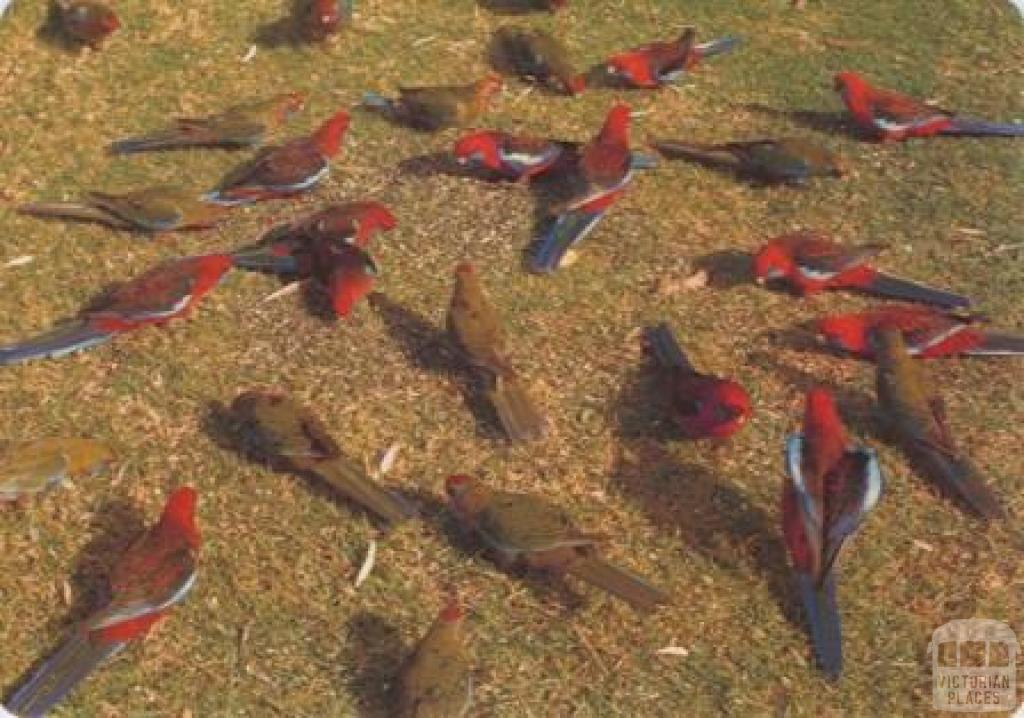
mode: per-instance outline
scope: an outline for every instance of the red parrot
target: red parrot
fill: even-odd
[[[836,243],[817,231],[801,231],[771,239],[754,257],[754,273],[758,283],[762,284],[769,280],[785,280],[800,294],[805,296],[827,289],[853,289],[872,294],[935,305],[946,308],[967,307],[972,302],[969,298],[888,275],[872,268],[868,263],[884,249],[876,244],[846,246]]]
[[[83,44],[89,45],[92,49],[99,49],[103,40],[120,28],[120,21],[114,11],[104,4],[93,0],[73,0],[70,2],[57,4],[61,25],[65,33],[72,39]]]
[[[459,165],[480,166],[511,180],[524,182],[551,169],[569,150],[567,144],[553,140],[525,135],[516,135],[499,131],[486,130],[473,132],[463,136],[455,143],[454,154]]]
[[[900,141],[914,137],[927,137],[939,135],[1024,137],[1024,123],[995,123],[956,115],[897,92],[873,87],[856,72],[839,72],[835,77],[835,90],[840,92],[844,103],[858,126],[884,141]]]
[[[259,242],[234,252],[233,257],[235,267],[248,270],[300,275],[310,271],[310,265],[302,263],[308,260],[309,249],[314,242],[327,241],[353,245],[365,249],[376,232],[392,230],[398,223],[386,205],[376,201],[368,200],[332,205],[312,214],[304,216],[271,230]]]
[[[568,250],[594,228],[605,212],[626,190],[633,175],[633,165],[629,142],[630,108],[622,103],[612,107],[599,134],[581,149],[578,163],[559,179],[570,198],[548,210],[553,218],[536,242],[530,269],[541,274],[556,271]]]
[[[677,342],[669,326],[665,322],[647,330],[647,343],[664,375],[663,388],[671,405],[672,415],[683,436],[689,439],[715,438],[722,439],[729,437],[742,427],[752,412],[750,396],[741,385],[732,380],[724,379],[696,371]]]
[[[177,604],[184,600],[198,576],[196,563],[201,541],[195,521],[196,491],[189,486],[174,491],[169,498],[159,521],[129,547],[114,567],[109,579],[110,599],[106,606],[79,624],[57,651],[40,666],[14,694],[6,708],[16,715],[30,717],[42,716],[57,704],[94,669],[121,650],[133,640],[140,639]]]
[[[788,480],[784,486],[782,498],[783,534],[795,572],[819,663],[829,678],[836,680],[842,672],[842,645],[840,619],[836,604],[834,565],[844,541],[854,533],[882,495],[883,481],[876,453],[871,449],[850,443],[830,392],[820,387],[811,390],[807,396],[803,433],[789,436],[786,443],[785,461]]]
[[[353,7],[353,0],[309,0],[300,15],[300,28],[303,35],[309,40],[320,41],[337,32],[343,23],[351,19]]]
[[[609,75],[632,87],[654,89],[674,81],[697,66],[704,58],[729,52],[739,44],[740,40],[734,37],[725,37],[708,42],[697,44],[695,28],[686,28],[677,40],[651,42],[614,55],[606,61],[606,68]]]
[[[84,311],[79,318],[62,323],[49,332],[19,343],[0,347],[0,365],[8,365],[39,358],[56,358],[106,342],[117,335],[150,325],[160,325],[189,314],[232,266],[231,257],[221,253],[166,261],[136,278],[113,289]]]
[[[313,276],[325,290],[336,315],[341,318],[347,318],[357,303],[372,291],[379,270],[368,254],[357,246],[349,244],[321,240],[313,244]]]
[[[286,197],[310,190],[329,175],[330,159],[337,154],[350,121],[349,113],[340,111],[322,125],[310,136],[294,139],[284,144],[263,149],[250,161],[237,168],[226,176],[217,188],[207,195],[206,199],[226,205],[245,204],[263,200]]]
[[[891,326],[901,330],[909,354],[922,359],[956,355],[981,356],[1024,356],[1024,336],[985,331],[977,325],[986,320],[980,315],[963,315],[920,306],[891,304],[880,306],[868,311],[827,316],[817,322],[817,331],[831,346],[867,359],[874,359],[873,336],[881,327]]]

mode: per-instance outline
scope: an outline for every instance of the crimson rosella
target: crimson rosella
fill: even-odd
[[[492,59],[495,65],[503,71],[524,78],[530,78],[541,84],[568,95],[578,95],[586,89],[586,77],[575,68],[567,50],[557,38],[542,30],[533,30],[511,27],[502,27],[497,30],[492,41]]]
[[[678,157],[715,167],[725,168],[736,173],[740,176],[771,184],[782,183],[794,185],[805,185],[811,177],[841,177],[845,172],[843,160],[827,149],[806,139],[782,138],[712,144],[691,143],[678,140],[664,139],[654,141],[654,146],[667,157]]]
[[[121,23],[115,12],[104,3],[93,0],[73,0],[56,4],[59,20],[64,33],[74,41],[98,49],[106,38],[121,27]]]
[[[39,358],[56,358],[101,344],[121,334],[152,325],[162,325],[174,319],[187,316],[210,290],[216,286],[232,265],[231,257],[222,253],[171,260],[160,264],[134,279],[112,289],[89,307],[77,318],[60,324],[51,331],[19,343],[0,347],[0,365],[9,365]]]
[[[114,452],[104,443],[88,439],[72,438],[50,438],[19,442],[0,442],[0,505],[9,502],[18,502],[44,493],[67,479],[93,475],[105,468],[115,459]]]
[[[364,93],[362,101],[364,106],[378,111],[396,121],[424,131],[434,131],[447,127],[471,124],[488,110],[491,98],[502,89],[503,84],[500,74],[490,73],[472,84],[449,86],[399,87],[399,98],[392,99],[370,92]]]
[[[366,472],[361,462],[354,461],[346,455],[321,421],[313,412],[287,396],[253,389],[240,395],[232,402],[232,411],[239,422],[244,448],[260,458],[283,470],[317,477],[347,499],[367,510],[388,524],[398,524],[416,513],[409,504],[374,481]]]
[[[471,263],[461,263],[456,267],[454,289],[447,317],[448,332],[463,351],[470,363],[483,373],[487,382],[486,395],[493,407],[508,437],[514,442],[527,441],[543,437],[547,431],[547,420],[538,409],[528,393],[524,380],[509,362],[507,348],[508,341],[501,318],[484,291],[476,268]]]
[[[32,216],[101,223],[115,229],[149,233],[197,230],[212,228],[226,217],[227,208],[204,199],[189,191],[173,187],[153,187],[118,194],[89,191],[82,202],[38,202],[21,205],[16,211]]]
[[[748,392],[737,382],[698,372],[692,365],[667,324],[662,323],[646,331],[647,344],[663,375],[662,385],[670,406],[672,417],[685,438],[692,439],[714,438],[723,439],[732,435],[744,425],[752,412],[751,401]]]
[[[432,625],[400,669],[394,687],[395,709],[393,718],[454,718],[466,715],[472,703],[472,676],[465,629],[465,610],[454,596],[440,612]]]
[[[350,120],[349,114],[341,110],[320,126],[312,135],[291,140],[285,144],[264,148],[252,159],[227,175],[216,189],[206,195],[207,200],[230,206],[295,195],[312,189],[330,174],[330,161],[339,151]]]
[[[877,366],[876,389],[882,418],[891,437],[900,444],[916,470],[922,473],[948,495],[960,501],[972,513],[987,520],[1005,518],[1005,511],[977,468],[959,449],[946,422],[945,405],[941,397],[930,388],[923,365],[912,358],[908,352],[900,330],[892,326],[883,326],[873,336]]]
[[[639,88],[654,89],[674,81],[694,68],[705,58],[731,51],[741,42],[737,37],[725,37],[703,43],[696,43],[696,32],[694,28],[686,28],[678,39],[652,42],[615,54],[606,61],[606,71],[613,78],[629,86]]]
[[[558,269],[567,251],[593,229],[607,210],[626,190],[633,176],[633,165],[629,142],[630,108],[624,104],[617,104],[610,110],[599,135],[581,149],[578,163],[558,178],[569,198],[549,209],[550,218],[532,250],[531,268],[535,273],[550,273]]]
[[[786,441],[785,460],[787,477],[782,496],[782,517],[784,538],[793,566],[819,664],[830,679],[838,679],[842,670],[842,647],[840,617],[836,606],[834,565],[844,541],[854,533],[882,495],[883,481],[876,451],[852,443],[848,438],[831,394],[819,386],[808,393],[802,434],[791,434]]]
[[[872,336],[884,326],[891,326],[901,330],[909,354],[914,357],[929,358],[958,355],[977,356],[1024,356],[1024,336],[988,331],[980,326],[985,320],[983,316],[950,312],[922,306],[890,304],[876,307],[867,311],[833,315],[817,320],[817,331],[830,346],[867,359],[874,359]]]
[[[336,33],[344,23],[350,20],[353,12],[353,0],[306,0],[299,16],[299,28],[302,34],[306,39],[314,41],[321,41]]]
[[[472,530],[492,552],[499,565],[506,567],[522,567],[549,572],[555,575],[570,574],[627,602],[638,611],[649,612],[671,600],[667,594],[636,575],[614,566],[602,559],[599,554],[600,537],[576,529],[570,516],[560,508],[535,495],[509,492],[492,489],[477,479],[466,475],[452,475],[446,481],[446,490],[453,511],[461,523]]]
[[[871,244],[850,246],[839,244],[818,231],[801,231],[773,238],[759,250],[754,259],[754,273],[758,284],[773,280],[784,280],[798,293],[805,296],[827,289],[852,289],[871,294],[950,308],[970,306],[970,298],[895,277],[879,271],[870,266],[869,262],[884,250],[881,245]]]
[[[835,89],[840,92],[844,103],[857,125],[873,136],[885,141],[900,141],[908,138],[941,135],[989,136],[1017,137],[1024,136],[1024,123],[995,123],[957,115],[951,112],[937,108],[898,92],[874,87],[856,72],[839,72],[835,77]]]
[[[193,586],[197,575],[197,561],[201,540],[195,520],[196,491],[189,487],[182,487],[171,493],[159,521],[129,547],[114,567],[109,578],[110,599],[106,606],[79,624],[56,652],[38,667],[7,703],[7,709],[16,715],[31,718],[41,717],[57,704],[93,670],[127,646],[131,641],[140,639],[177,604],[183,601]]]
[[[114,142],[109,147],[110,153],[119,154],[198,147],[247,148],[263,144],[271,132],[279,128],[304,107],[304,97],[299,93],[292,92],[275,96],[266,100],[234,105],[219,113],[203,118],[176,118],[170,126],[142,136],[128,138]]]

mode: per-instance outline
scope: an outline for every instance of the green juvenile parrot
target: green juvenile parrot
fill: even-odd
[[[106,444],[88,439],[70,438],[48,438],[38,440],[19,442],[0,442],[0,503],[20,501],[41,494],[58,485],[66,479],[92,475],[102,470],[115,460],[115,454]]]
[[[399,98],[391,99],[372,92],[363,93],[362,104],[366,107],[381,112],[394,120],[420,130],[435,131],[446,127],[467,125],[474,122],[487,111],[492,96],[501,90],[503,84],[500,74],[490,73],[478,81],[467,85],[445,86],[399,87]]]
[[[231,408],[242,425],[242,439],[247,449],[285,470],[314,475],[351,501],[358,504],[389,524],[397,524],[414,515],[412,508],[399,497],[375,483],[361,466],[345,455],[319,419],[309,410],[286,396],[263,391],[248,391],[237,397]]]
[[[461,348],[471,363],[485,374],[488,381],[487,396],[509,438],[515,442],[539,439],[547,433],[547,421],[528,394],[523,381],[507,359],[507,338],[500,317],[483,290],[475,267],[469,263],[461,263],[456,270],[456,281],[447,319],[449,333]]]
[[[577,71],[565,46],[554,36],[544,31],[509,27],[502,27],[495,32],[491,46],[492,61],[496,68],[503,72],[534,80],[559,92],[574,95],[584,92],[586,85],[585,76]]]
[[[473,530],[493,552],[500,565],[544,570],[558,575],[567,573],[604,590],[627,602],[639,611],[648,612],[670,601],[670,596],[641,578],[607,563],[598,554],[599,536],[578,531],[565,511],[533,495],[493,490],[475,478],[464,475],[453,475],[446,480],[446,488],[453,510],[461,522]]]
[[[846,172],[843,159],[822,146],[802,138],[783,138],[713,144],[690,143],[678,140],[664,139],[654,141],[654,146],[667,157],[688,159],[702,164],[729,169],[741,176],[767,183],[780,183],[803,186],[811,177],[842,177]]]
[[[1005,511],[975,465],[959,451],[947,424],[944,401],[929,389],[924,367],[909,355],[901,330],[890,325],[875,333],[874,350],[877,363],[877,393],[883,419],[890,434],[902,447],[916,469],[938,485],[944,492],[958,499],[973,513],[985,519],[1005,518]]]
[[[472,704],[471,664],[468,654],[464,623],[465,611],[454,597],[440,612],[433,624],[401,668],[395,686],[395,708],[392,718],[459,718],[467,714]]]

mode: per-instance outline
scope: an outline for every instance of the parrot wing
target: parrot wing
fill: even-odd
[[[69,472],[69,463],[62,453],[53,451],[41,450],[37,442],[7,444],[0,448],[0,501],[12,500],[29,493],[37,493],[62,481]]]
[[[827,281],[842,273],[863,265],[883,251],[881,246],[872,244],[841,248],[829,242],[811,241],[801,243],[794,253],[794,258],[801,273],[814,281]]]
[[[136,324],[157,322],[178,316],[192,303],[197,278],[187,271],[181,271],[176,264],[158,266],[135,280],[114,289],[97,308],[88,311],[87,316],[90,320],[102,324],[104,320],[121,323]]]
[[[150,231],[164,231],[176,228],[184,221],[185,217],[181,207],[169,193],[156,191],[119,195],[113,195],[96,192],[89,193],[90,200],[98,207],[137,227]]]
[[[486,509],[478,516],[476,528],[487,543],[496,550],[513,556],[526,552],[543,551],[560,548],[589,546],[595,543],[594,537],[580,533],[575,529],[569,516],[562,510],[533,495],[503,492],[495,492]]]
[[[906,130],[916,126],[929,124],[941,119],[952,117],[951,113],[941,109],[933,107],[900,93],[886,90],[874,90],[870,98],[870,109],[878,125],[887,130]]]
[[[848,449],[838,467],[826,479],[825,530],[822,575],[829,572],[845,540],[856,531],[870,510],[877,504],[883,489],[883,479],[876,452],[869,448],[856,447]]]

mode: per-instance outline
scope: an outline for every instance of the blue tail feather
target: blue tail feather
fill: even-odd
[[[971,118],[955,117],[950,126],[943,130],[943,134],[951,135],[972,136],[1024,137],[1024,123],[996,123]]]
[[[264,272],[285,275],[298,274],[298,262],[294,256],[288,255],[277,255],[267,252],[254,252],[233,255],[233,266],[240,269],[251,271]]]
[[[826,676],[832,680],[837,680],[843,671],[841,626],[835,594],[835,580],[830,572],[820,585],[809,574],[797,573],[798,587],[807,617],[818,663]]]
[[[742,41],[740,37],[727,36],[696,45],[696,48],[703,57],[708,57],[726,53],[731,51],[741,44]]]
[[[552,273],[559,268],[567,251],[589,233],[603,216],[604,212],[594,213],[582,211],[570,211],[560,215],[550,223],[535,243],[530,263],[530,269],[536,273]]]
[[[53,330],[22,342],[0,347],[0,365],[11,365],[35,359],[46,358],[57,358],[104,343],[112,338],[113,334],[98,330],[83,321],[77,321],[57,327]]]
[[[372,92],[364,92],[361,100],[361,104],[366,107],[383,111],[390,112],[393,106],[392,100],[379,94]]]

